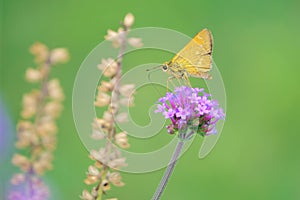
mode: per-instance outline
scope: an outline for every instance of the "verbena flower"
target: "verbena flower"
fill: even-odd
[[[225,115],[222,110],[219,106],[217,101],[210,98],[212,95],[205,93],[203,88],[191,88],[186,86],[176,87],[173,93],[168,92],[165,97],[159,98],[159,103],[157,107],[156,113],[162,113],[166,119],[171,119],[171,124],[167,126],[168,132],[171,134],[177,133],[179,130],[183,130],[191,126],[196,126],[197,133],[204,136],[216,133],[216,124],[220,119],[224,119]]]
[[[176,87],[173,93],[168,92],[165,97],[160,98],[158,102],[157,109],[155,112],[163,114],[166,119],[170,119],[171,123],[167,127],[169,133],[172,134],[178,133],[178,141],[172,157],[168,166],[151,200],[159,200],[167,184],[170,177],[173,172],[175,165],[180,155],[185,142],[197,133],[204,136],[216,133],[216,124],[220,119],[224,119],[225,115],[222,110],[219,106],[217,101],[211,99],[211,95],[204,92],[204,88],[193,88],[185,86]]]

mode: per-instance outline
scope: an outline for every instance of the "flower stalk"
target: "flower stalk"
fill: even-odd
[[[165,97],[160,98],[159,101],[156,112],[160,112],[164,115],[166,119],[170,119],[171,123],[166,128],[170,134],[176,134],[179,140],[176,147],[170,162],[151,200],[159,200],[162,194],[165,189],[171,175],[172,175],[174,168],[182,150],[183,144],[197,134],[203,136],[207,136],[212,134],[216,134],[216,124],[219,120],[224,119],[225,115],[222,110],[219,106],[217,101],[210,99],[210,95],[204,92],[204,89],[195,88],[191,88],[186,86],[183,86],[175,88],[174,93],[167,93]]]
[[[120,92],[119,91],[119,85],[121,77],[121,73],[123,57],[125,51],[126,45],[126,38],[127,32],[125,27],[123,32],[120,35],[121,41],[120,39],[121,46],[118,57],[116,74],[115,77],[115,84],[114,88],[112,92],[112,96],[111,105],[116,105],[118,104]],[[107,135],[107,141],[105,149],[106,155],[106,160],[109,161],[109,156],[111,152],[112,144],[112,142],[116,133],[116,129],[111,129]],[[102,174],[101,179],[104,180],[107,175],[109,171],[109,167],[108,166],[104,166],[102,172]],[[104,191],[98,188],[100,188],[101,180],[98,185],[97,184],[98,192],[97,199],[95,200],[100,200],[102,199],[102,195]],[[110,109],[110,114],[115,117],[118,113],[118,109]],[[112,120],[112,124],[116,123],[114,117]]]
[[[90,158],[95,161],[94,165],[89,166],[85,183],[89,185],[95,184],[90,193],[87,189],[82,192],[81,199],[86,200],[101,200],[109,189],[111,184],[118,187],[125,185],[121,180],[121,176],[117,169],[127,165],[125,161],[127,159],[123,157],[117,147],[124,148],[129,148],[127,132],[123,131],[118,133],[118,130],[116,124],[125,122],[128,120],[127,113],[119,113],[120,106],[133,106],[133,96],[135,92],[135,86],[132,84],[127,84],[121,85],[120,82],[122,74],[123,60],[125,51],[127,44],[137,47],[142,45],[141,40],[136,37],[133,43],[131,39],[126,37],[134,21],[134,16],[130,13],[126,15],[121,28],[116,32],[108,29],[108,33],[105,37],[106,40],[111,41],[114,48],[119,48],[118,58],[115,60],[111,58],[102,59],[102,63],[98,65],[99,70],[101,70],[104,77],[108,78],[108,81],[102,81],[98,89],[98,93],[94,105],[100,108],[107,107],[107,110],[103,112],[103,117],[95,119],[93,126],[93,131],[92,138],[96,140],[106,139],[106,145],[98,150],[91,150],[90,154]]]
[[[17,126],[17,141],[15,144],[17,149],[21,150],[25,155],[18,153],[14,154],[12,161],[14,165],[20,168],[21,172],[14,175],[10,182],[18,188],[22,188],[10,193],[9,199],[18,200],[36,199],[45,200],[49,198],[49,192],[47,187],[43,182],[41,176],[47,171],[52,169],[53,152],[56,147],[56,137],[57,129],[55,121],[59,116],[62,109],[62,103],[64,96],[58,80],[56,79],[50,79],[50,74],[51,70],[54,65],[67,62],[69,58],[69,55],[67,50],[63,48],[56,48],[50,51],[48,49],[44,44],[36,43],[30,47],[30,51],[35,57],[35,62],[38,66],[36,69],[32,68],[27,69],[26,74],[26,80],[31,83],[40,83],[40,89],[31,91],[23,96],[23,108],[21,114],[22,119],[19,122]]]
[[[173,155],[167,168],[165,171],[163,176],[152,198],[152,200],[156,200],[160,199],[161,196],[172,174],[178,159],[181,153],[184,143],[184,141],[183,140],[179,140],[175,149]]]

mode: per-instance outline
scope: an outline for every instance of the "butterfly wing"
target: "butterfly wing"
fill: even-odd
[[[175,65],[178,66],[187,72],[187,74],[195,77],[208,78],[210,76],[206,73],[211,70],[212,66],[212,37],[211,32],[207,29],[203,29],[170,61]]]

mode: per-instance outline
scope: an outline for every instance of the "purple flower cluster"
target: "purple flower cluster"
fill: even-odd
[[[197,125],[197,133],[198,133],[204,136],[205,135],[215,134],[217,132],[215,127],[217,122],[225,117],[223,110],[219,106],[217,101],[210,99],[210,94],[205,93],[203,88],[192,88],[185,86],[175,88],[174,93],[168,92],[165,97],[159,98],[159,103],[157,107],[156,113],[161,112],[166,119],[170,119],[172,123],[167,126],[168,132],[172,134],[178,131],[186,128],[190,125]]]

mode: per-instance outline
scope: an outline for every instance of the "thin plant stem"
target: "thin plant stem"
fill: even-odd
[[[102,198],[102,196],[103,192],[101,188],[100,190],[101,185],[101,181],[100,181],[97,186],[97,191],[98,191],[96,200],[101,200]],[[104,179],[107,173],[107,166],[104,166],[104,168],[102,172],[101,179],[102,181]]]
[[[41,94],[38,100],[38,106],[36,114],[34,121],[34,127],[38,127],[37,126],[40,120],[45,104],[48,93],[48,87],[47,89],[48,84],[51,66],[51,64],[50,57],[48,57],[43,66],[43,77],[41,85],[41,90],[40,88]],[[35,192],[33,188],[33,184],[31,179],[35,174],[34,170],[33,169],[32,162],[31,165],[26,177],[27,177],[29,191],[28,193],[28,197],[31,199],[34,195]],[[33,153],[35,149],[40,147],[33,144],[32,144],[30,152]],[[35,159],[35,158],[32,153],[31,157],[31,161]]]
[[[102,190],[99,190],[98,195],[96,200],[101,200],[102,198],[102,194],[103,194]]]
[[[184,140],[179,140],[175,149],[173,155],[167,168],[160,182],[160,183],[157,188],[155,193],[154,194],[152,198],[152,200],[159,200],[165,188],[172,173],[182,150],[182,148],[184,144]]]
[[[127,37],[126,39],[127,33],[127,27],[124,26],[125,30],[121,33],[121,44],[118,56],[117,64],[116,83],[112,92],[112,100],[111,105],[115,107],[118,103],[120,96],[119,90],[119,86],[121,78],[122,68],[122,63],[126,47]],[[116,135],[116,131],[115,126],[109,133],[108,135],[106,147],[107,162],[108,162],[110,153],[111,152],[112,144],[111,144],[114,139],[115,133]],[[98,192],[96,200],[101,200],[102,198],[103,192],[101,188],[100,190],[101,185],[101,181],[100,181],[97,187],[98,187]],[[109,169],[109,168],[110,167],[105,165],[103,171],[102,180],[104,180]],[[117,114],[118,110],[114,108],[115,109],[111,109],[111,114],[115,116]]]

